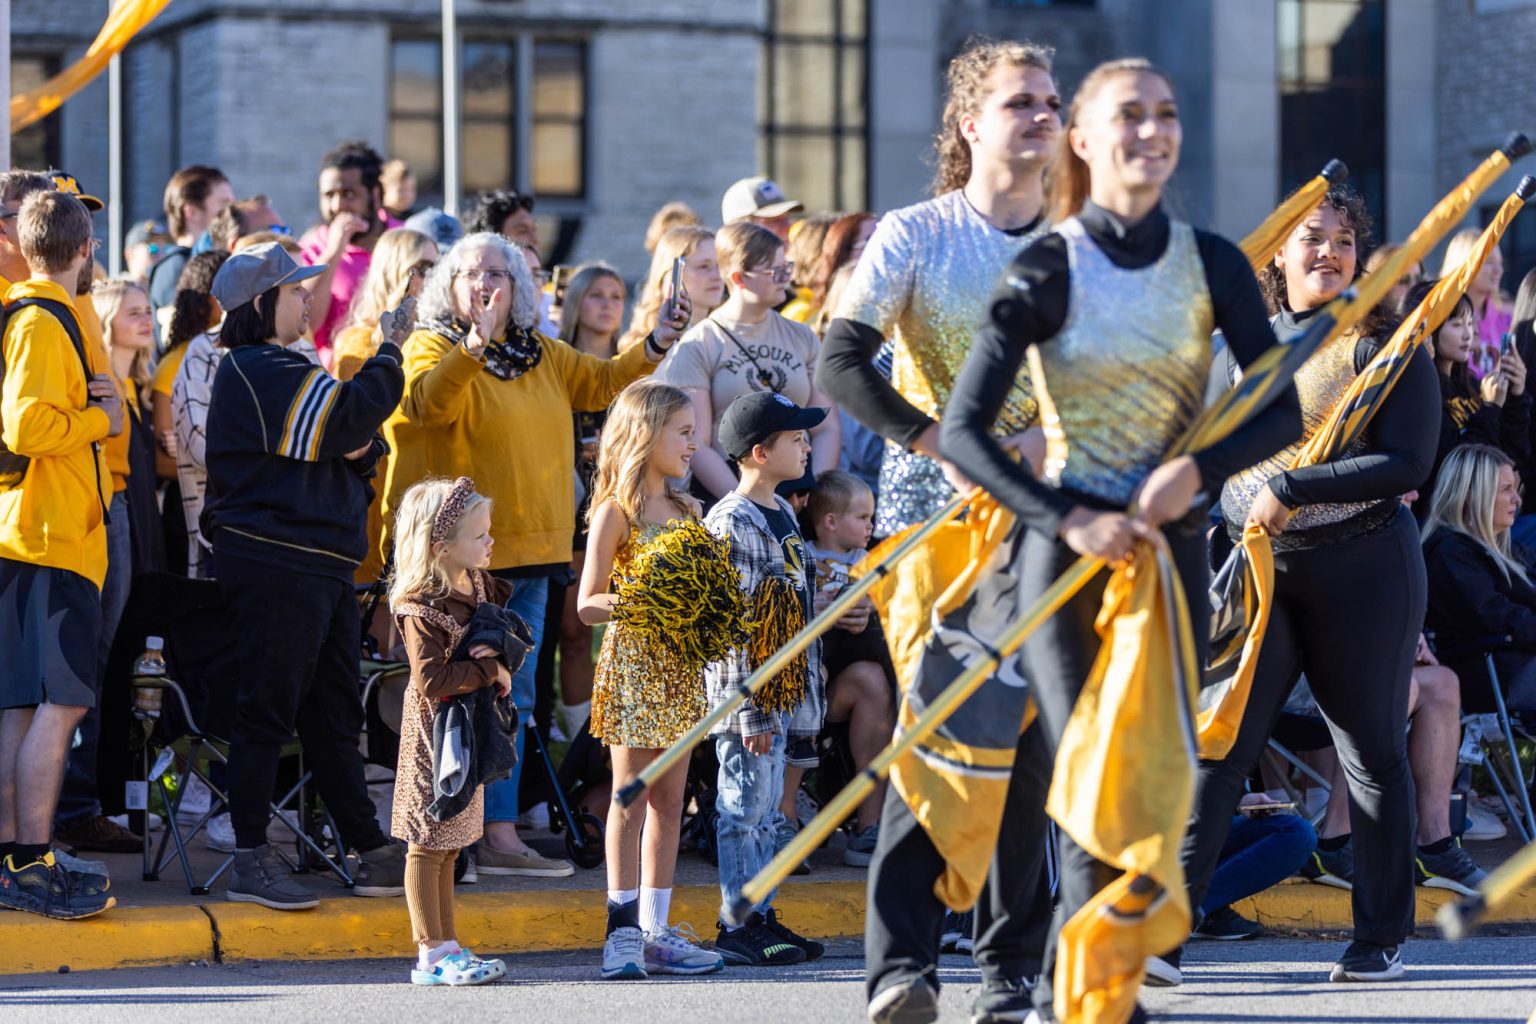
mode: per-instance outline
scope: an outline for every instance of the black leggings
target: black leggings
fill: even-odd
[[[1364,868],[1355,874],[1352,896],[1356,940],[1390,946],[1401,943],[1412,930],[1415,904],[1414,791],[1407,758],[1407,701],[1416,643],[1424,619],[1427,585],[1418,530],[1410,513],[1402,509],[1385,528],[1339,544],[1281,553],[1275,556],[1276,599],[1247,707],[1233,748],[1223,761],[1202,761],[1197,779],[1193,818],[1183,854],[1193,904],[1199,906],[1210,883],[1246,778],[1258,762],[1295,682],[1303,672],[1325,717],[1347,777],[1355,862]]]
[[[1099,651],[1100,641],[1094,627],[1109,575],[1103,570],[1055,615],[1035,631],[1023,646],[1025,674],[1032,684],[1052,764],[1067,722]],[[1035,1000],[1037,1007],[1051,1009],[1057,942],[1061,926],[1121,872],[1095,858],[1059,829],[1060,873],[1057,904]],[[1198,534],[1165,532],[1195,628],[1198,664],[1203,664],[1208,643],[1203,625],[1209,621],[1208,594],[1210,576],[1204,542]],[[1061,541],[1030,531],[1022,554],[1021,608],[1034,600],[1079,558]]]

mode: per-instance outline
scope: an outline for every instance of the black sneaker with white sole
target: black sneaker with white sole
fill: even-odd
[[[746,966],[784,966],[804,962],[807,958],[806,951],[769,930],[761,913],[753,912],[742,927],[730,930],[719,923],[715,949],[727,965]]]
[[[777,937],[798,947],[804,952],[806,961],[812,961],[821,957],[825,951],[824,944],[797,934],[781,922],[776,909],[770,907],[764,917],[763,925],[766,930]]]
[[[1348,843],[1335,850],[1316,849],[1298,872],[1302,877],[1314,882],[1352,891],[1354,869],[1352,843]]]
[[[1229,906],[1219,909],[1204,917],[1191,933],[1190,939],[1229,941],[1252,939],[1263,935],[1267,932],[1262,925],[1243,917]]]
[[[972,1003],[971,1024],[1018,1024],[1027,1020],[1034,1011],[1034,993],[1032,979],[996,977],[985,978],[982,989]]]
[[[961,941],[971,938],[974,926],[974,911],[957,912],[945,910],[941,935],[941,953],[957,952]]]
[[[1144,964],[1145,970],[1143,985],[1150,987],[1176,987],[1182,984],[1182,975],[1179,963],[1178,950],[1171,954],[1147,957]]]
[[[1393,980],[1402,977],[1406,974],[1398,946],[1384,946],[1368,942],[1354,941],[1349,946],[1343,956],[1331,971],[1330,980],[1334,982],[1375,982]]]
[[[1450,848],[1441,853],[1433,854],[1420,847],[1416,854],[1417,883],[1421,886],[1444,889],[1469,896],[1478,895],[1477,887],[1487,878],[1487,872],[1476,865],[1461,845],[1459,840],[1453,840]]]
[[[868,1004],[867,1015],[871,1024],[928,1024],[938,1019],[938,993],[925,974],[898,975],[877,991]]]

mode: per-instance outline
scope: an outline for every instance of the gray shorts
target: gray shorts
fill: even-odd
[[[100,683],[97,668],[99,635],[102,627],[100,590],[86,578],[70,571],[0,558],[0,653],[0,709],[36,706],[43,703],[90,708],[96,706]]]

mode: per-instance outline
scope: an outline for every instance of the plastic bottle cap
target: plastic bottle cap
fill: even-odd
[[[146,651],[163,651],[164,643],[163,637],[155,636],[150,636],[146,638]]]

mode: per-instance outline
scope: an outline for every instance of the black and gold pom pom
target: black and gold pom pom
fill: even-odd
[[[721,660],[748,643],[747,603],[736,568],[730,562],[728,541],[716,537],[696,521],[676,521],[651,541],[640,548],[624,567],[616,589],[618,597],[612,619],[645,641],[663,647],[692,672],[701,672],[709,662]]]
[[[750,665],[754,669],[764,663],[786,645],[805,625],[804,607],[799,594],[790,581],[782,577],[768,577],[761,582],[752,597],[750,613],[751,638],[748,647]],[[808,656],[804,651],[791,661],[786,668],[754,694],[753,703],[764,711],[773,712],[792,711],[805,697],[808,678]]]

